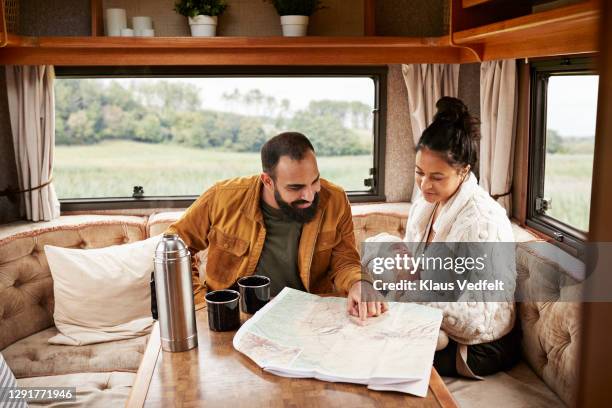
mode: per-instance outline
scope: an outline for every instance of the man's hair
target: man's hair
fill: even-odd
[[[314,153],[314,148],[306,136],[297,132],[285,132],[277,135],[270,139],[262,146],[261,153],[261,158],[263,171],[274,178],[276,166],[282,156],[288,156],[293,160],[302,160],[309,149]]]

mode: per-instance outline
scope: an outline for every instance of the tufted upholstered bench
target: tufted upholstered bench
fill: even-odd
[[[141,240],[162,232],[183,213],[178,211],[141,216],[101,215],[83,215],[63,216],[51,222],[39,223],[21,222],[0,226],[0,350],[22,386],[77,386],[79,405],[107,407],[120,405],[127,399],[149,336],[127,340],[83,346],[59,346],[48,344],[47,340],[58,332],[53,325],[53,292],[52,281],[43,248],[45,244],[77,248],[96,248]],[[577,304],[542,302],[518,305],[518,314],[524,333],[523,349],[524,361],[508,372],[496,374],[483,381],[446,378],[447,386],[461,405],[472,407],[558,406],[571,403],[574,395],[579,326],[579,308]],[[382,231],[403,237],[409,204],[377,204],[353,206],[353,218],[357,243]],[[518,285],[528,285],[541,268],[555,268],[550,263],[527,251],[521,251],[520,245],[517,251]],[[526,231],[513,225],[517,241],[536,240]],[[206,250],[198,255],[202,266],[206,260]]]

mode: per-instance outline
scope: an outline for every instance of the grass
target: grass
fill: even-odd
[[[146,196],[187,195],[199,195],[216,181],[240,175],[258,174],[261,169],[259,153],[240,153],[204,150],[174,145],[150,144],[127,141],[111,141],[92,146],[57,146],[55,151],[54,182],[59,198],[127,197],[132,195],[132,186],[143,185]],[[593,156],[586,154],[547,154],[546,162],[545,196],[552,199],[552,208],[546,214],[585,231],[588,227]],[[357,156],[319,157],[318,162],[322,176],[342,186],[347,190],[363,190],[363,179],[368,177],[368,170],[372,165],[371,155]]]
[[[261,165],[259,153],[244,153],[204,150],[177,145],[151,144],[128,141],[108,141],[96,145],[78,146],[55,146],[54,183],[59,198],[130,197],[134,185],[144,186],[145,196],[198,195],[217,181],[233,177],[261,173]],[[321,176],[350,190],[363,190],[363,179],[368,177],[368,171],[372,164],[371,155],[355,156],[319,157],[318,162]]]
[[[545,197],[552,199],[552,208],[546,214],[568,224],[584,231],[588,231],[591,190],[593,154],[546,154],[545,183]]]

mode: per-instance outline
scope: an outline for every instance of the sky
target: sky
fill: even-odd
[[[166,78],[162,80],[193,84],[201,89],[202,108],[208,109],[249,114],[238,106],[227,103],[222,97],[223,93],[230,93],[237,87],[243,94],[253,89],[259,89],[263,94],[273,96],[279,101],[285,98],[289,99],[291,103],[291,112],[306,108],[310,101],[326,99],[349,101],[360,101],[371,106],[374,104],[374,81],[369,78],[288,78],[284,77],[268,78],[257,77],[259,78]],[[126,85],[135,79],[114,79]],[[143,79],[147,81],[151,79]]]
[[[547,103],[548,104],[547,127],[558,131],[561,137],[594,137],[596,118],[598,86],[598,75],[576,75],[559,77],[553,76],[549,78]]]
[[[246,114],[253,114],[237,104],[230,104],[222,98],[223,93],[230,93],[237,87],[243,94],[252,89],[260,89],[264,94],[273,96],[279,101],[285,98],[291,100],[291,112],[307,107],[309,101],[325,99],[353,101],[361,101],[373,107],[374,101],[374,82],[368,78],[289,78],[283,77],[269,78],[165,78],[164,80],[194,84],[201,89],[202,108]],[[594,137],[595,129],[598,83],[598,75],[576,75],[575,76],[551,77],[549,81],[548,94],[548,108],[547,125],[549,129],[557,130],[562,137]],[[115,79],[126,84],[135,79]],[[141,79],[147,81],[151,79]]]

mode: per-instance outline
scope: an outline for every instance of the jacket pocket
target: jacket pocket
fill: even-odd
[[[224,288],[232,285],[239,274],[240,269],[247,253],[249,246],[249,242],[225,233],[214,227],[209,234],[208,238],[210,242],[206,272],[206,278],[209,283],[214,289]]]

